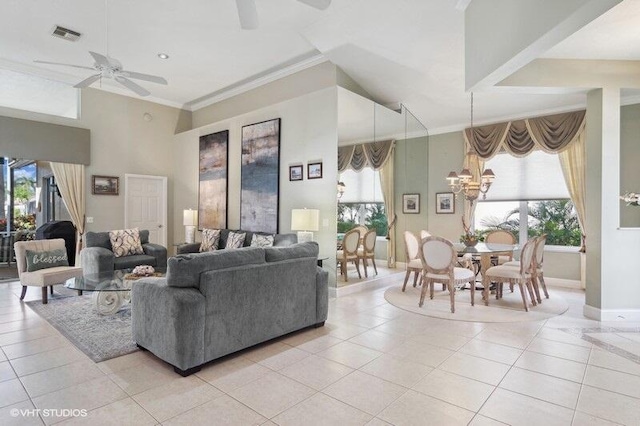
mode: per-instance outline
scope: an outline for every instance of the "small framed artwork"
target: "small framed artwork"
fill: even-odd
[[[420,194],[403,194],[403,214],[420,214]]]
[[[322,167],[323,163],[321,162],[316,162],[312,163],[308,163],[307,167],[308,169],[308,179],[321,179],[323,176]]]
[[[289,166],[289,180],[292,181],[299,181],[303,180],[303,167],[304,166],[300,165]]]
[[[444,193],[436,193],[436,214],[451,214],[455,213],[455,198],[454,193],[450,192]]]
[[[112,176],[104,176],[92,175],[92,194],[97,195],[119,195],[119,178]]]

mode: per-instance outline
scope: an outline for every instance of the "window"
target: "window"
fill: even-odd
[[[478,200],[475,215],[475,229],[487,232],[494,229],[506,229],[519,236],[519,241],[523,242],[532,237],[547,233],[547,245],[570,246],[580,246],[581,234],[575,209],[570,199],[557,156],[539,151],[535,151],[526,157],[519,158],[506,154],[500,154],[485,163],[485,168],[491,168],[497,177],[488,194],[486,200]]]
[[[371,229],[375,229],[378,236],[387,236],[387,222],[381,188],[380,184],[379,173],[368,167],[359,172],[348,170],[340,174],[339,181],[344,182],[345,186],[345,191],[338,204],[338,233],[344,233],[358,225],[364,225]]]

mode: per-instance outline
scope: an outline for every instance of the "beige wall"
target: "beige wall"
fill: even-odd
[[[281,233],[291,232],[291,208],[314,208],[320,210],[320,231],[315,233],[315,240],[320,244],[320,256],[330,258],[324,262],[324,266],[329,272],[330,285],[335,286],[335,267],[336,215],[337,205],[335,177],[337,173],[337,88],[331,87],[244,113],[222,121],[204,126],[175,136],[171,151],[174,163],[180,166],[175,174],[173,194],[174,240],[182,241],[184,233],[182,222],[182,209],[198,207],[198,145],[200,136],[229,129],[228,210],[228,227],[234,229],[240,228],[241,127],[247,125],[275,118],[281,118],[280,167],[280,212],[279,227]],[[306,179],[306,163],[323,160],[323,179],[311,180]],[[304,181],[290,182],[288,178],[288,166],[301,163],[305,165]],[[199,121],[209,121],[199,112]],[[208,109],[213,116],[217,116],[215,109]],[[244,106],[251,109],[251,103]]]
[[[173,178],[174,162],[172,155],[174,134],[178,131],[190,128],[191,120],[189,112],[146,101],[93,89],[83,89],[81,98],[82,114],[80,119],[76,120],[4,108],[0,108],[0,116],[13,117],[85,128],[91,130],[91,161],[86,170],[86,216],[94,218],[94,223],[86,225],[86,230],[99,231],[124,227],[124,173],[168,176],[169,180],[168,204],[172,205]],[[93,174],[100,175],[119,176],[121,187],[119,196],[96,196],[91,194],[90,187],[91,178]],[[148,112],[154,118],[150,121],[145,121],[143,115]],[[172,223],[172,211],[169,209],[169,227]],[[169,229],[169,244],[173,230]]]

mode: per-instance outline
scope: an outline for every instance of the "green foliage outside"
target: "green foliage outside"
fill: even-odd
[[[581,246],[581,232],[573,203],[569,200],[548,200],[529,203],[528,210],[528,236],[532,237],[547,234],[546,245],[575,246]],[[493,217],[486,218],[481,221],[481,225],[487,229],[479,231],[485,235],[492,230],[500,229],[510,231],[517,237],[519,233],[520,226],[519,217],[520,210],[517,208],[507,213],[506,218],[500,219]]]
[[[359,225],[358,220],[361,211],[364,210],[365,216],[365,220],[364,225],[370,229],[375,229],[378,236],[387,236],[387,219],[384,210],[384,203],[338,203],[338,220],[337,233],[345,233],[350,230]]]

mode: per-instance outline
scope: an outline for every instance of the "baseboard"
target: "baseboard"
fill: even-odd
[[[341,297],[362,291],[385,287],[397,281],[398,279],[397,274],[392,274],[387,276],[361,282],[336,288],[329,288],[329,297]],[[404,271],[399,270],[398,274],[404,273]]]
[[[545,281],[548,286],[564,288],[580,290],[582,289],[581,280],[576,280],[564,279],[549,277],[545,277]]]
[[[590,306],[591,305],[584,305],[583,312],[584,316],[588,318],[604,322],[607,321],[618,321],[622,322],[627,321],[632,322],[636,322],[640,321],[640,309],[602,309]]]

